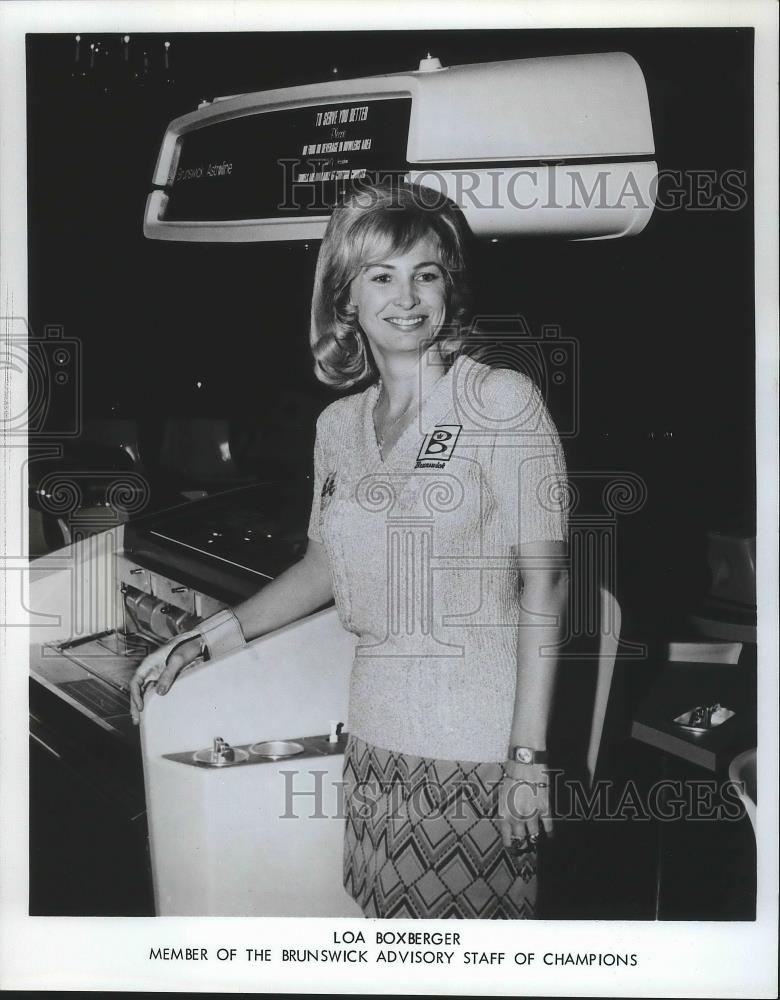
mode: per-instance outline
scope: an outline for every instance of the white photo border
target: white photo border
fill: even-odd
[[[27,631],[22,627],[0,628],[0,767],[0,986],[4,989],[235,992],[363,993],[578,996],[775,996],[777,960],[777,797],[763,796],[758,815],[758,890],[756,923],[532,922],[469,922],[468,941],[475,950],[538,953],[546,950],[639,953],[642,961],[636,969],[568,969],[512,964],[475,970],[404,966],[379,979],[377,967],[297,966],[227,962],[153,964],[148,961],[150,947],[226,946],[239,948],[327,947],[335,930],[373,930],[373,922],[259,918],[44,918],[27,916]],[[664,2],[484,2],[477,4],[448,0],[367,2],[300,0],[296,2],[63,2],[0,3],[0,316],[25,315],[27,302],[25,92],[25,34],[90,30],[94,32],[224,31],[323,30],[454,28],[755,27],[755,186],[756,374],[758,450],[759,772],[762,792],[778,789],[777,392],[778,349],[777,304],[777,6],[772,2]],[[18,620],[20,560],[8,557],[0,587],[0,624]],[[1,456],[3,499],[19,497],[25,449],[5,439]],[[27,381],[4,372],[4,412],[21,412]],[[22,533],[22,511],[6,503],[3,542]]]

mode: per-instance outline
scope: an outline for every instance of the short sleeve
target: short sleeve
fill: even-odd
[[[565,541],[568,535],[567,512],[567,481],[565,461],[558,433],[538,389],[530,379],[516,372],[499,370],[493,372],[494,389],[490,409],[491,418],[496,429],[487,469],[488,485],[495,501],[502,533],[513,549],[535,541]]]
[[[324,479],[326,474],[323,444],[324,431],[321,417],[317,423],[317,427],[313,460],[313,493],[311,510],[308,529],[308,537],[317,542],[322,543],[322,537],[320,527],[320,516]]]

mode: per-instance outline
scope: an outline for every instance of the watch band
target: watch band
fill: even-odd
[[[546,750],[537,750],[526,746],[518,745],[514,745],[510,748],[509,757],[510,761],[528,765],[537,764],[548,764],[548,754]]]

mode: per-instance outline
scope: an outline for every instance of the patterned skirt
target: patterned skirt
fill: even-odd
[[[346,825],[344,847],[344,886],[369,918],[534,918],[537,893],[537,852],[524,842],[517,853],[504,847],[497,820],[498,790],[505,772],[502,764],[439,760],[386,751],[350,735],[345,753],[344,768]]]

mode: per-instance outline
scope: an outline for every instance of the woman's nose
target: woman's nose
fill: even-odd
[[[413,308],[419,301],[416,288],[413,279],[405,280],[402,279],[397,283],[395,301],[398,306],[407,309]]]

